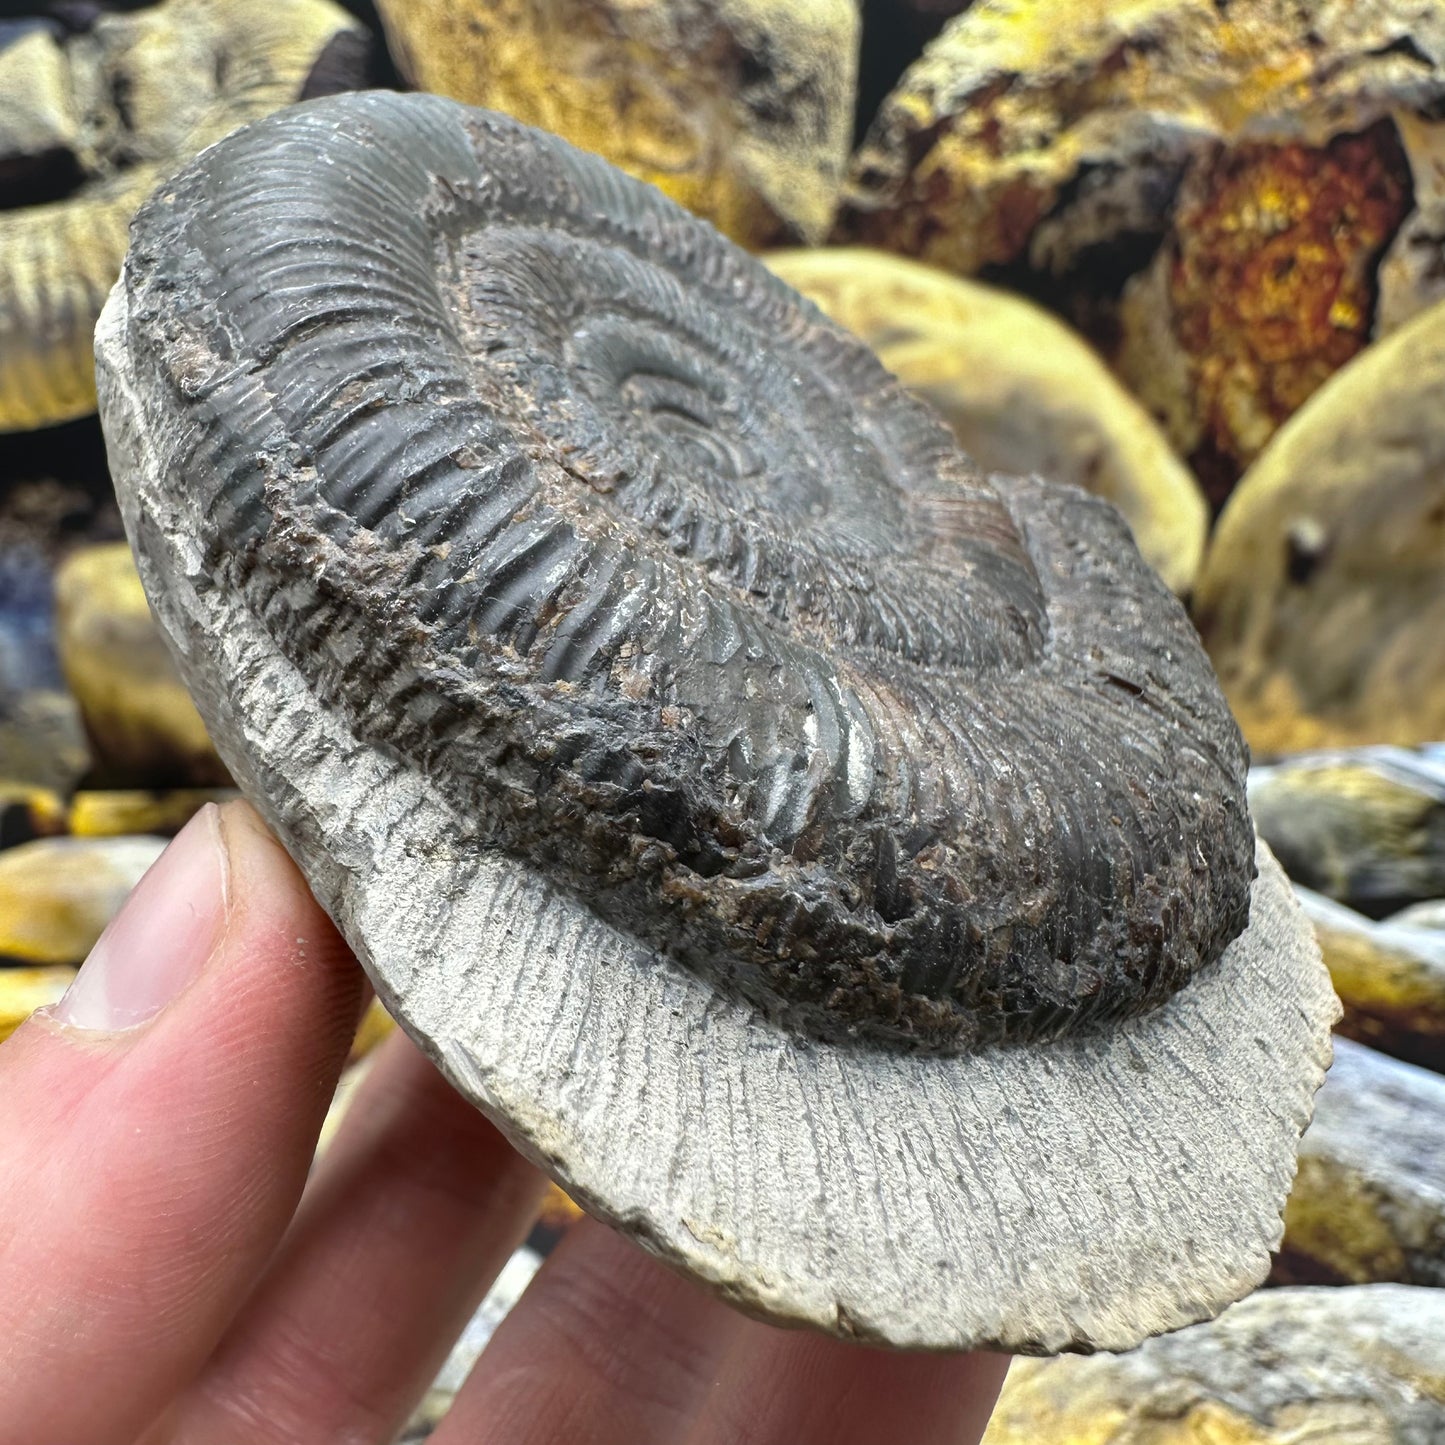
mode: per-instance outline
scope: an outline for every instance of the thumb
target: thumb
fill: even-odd
[[[0,1049],[0,1308],[0,1445],[97,1445],[131,1441],[203,1363],[280,1238],[304,1185],[312,1149],[362,1001],[363,976],[288,857],[246,804],[198,813],[142,879],[60,1003],[27,1021]]]

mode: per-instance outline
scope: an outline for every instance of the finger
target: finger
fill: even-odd
[[[573,1226],[496,1332],[432,1441],[434,1445],[469,1445],[480,1438],[501,1445],[660,1445],[678,1442],[713,1385],[720,1363],[745,1322],[734,1312],[590,1218]]]
[[[293,1226],[264,1280],[209,1364],[168,1421],[164,1438],[175,1445],[280,1445],[305,1440],[385,1440],[393,1438],[512,1250],[522,1241],[539,1204],[545,1181],[478,1112],[455,1092],[408,1040],[398,1034],[387,1041],[307,1191]]]
[[[900,1354],[750,1323],[747,1337],[728,1357],[714,1396],[687,1440],[688,1445],[734,1445],[743,1438],[751,1445],[873,1445],[883,1441],[906,1441],[913,1445],[973,1445],[981,1438],[1008,1366],[1008,1356],[982,1352],[964,1355]]]
[[[169,1398],[203,1364],[281,1236],[303,1187],[314,1140],[358,1014],[363,976],[291,863],[248,807],[236,804],[199,813],[142,880],[60,1004],[28,1021],[0,1049],[0,1096],[6,1100],[0,1147],[0,1394],[6,1404],[0,1439],[34,1445],[129,1445]]]

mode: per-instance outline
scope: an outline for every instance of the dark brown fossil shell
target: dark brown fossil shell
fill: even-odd
[[[358,736],[413,761],[475,826],[476,842],[520,855],[618,925],[811,1034],[941,1050],[1046,1036],[1150,1009],[1216,958],[1246,924],[1253,855],[1241,742],[1183,610],[1140,559],[1116,511],[1092,497],[1035,480],[982,476],[860,345],[704,224],[593,159],[506,119],[432,99],[370,96],[297,111],[229,142],[162,189],[137,219],[127,277],[138,358],[175,392],[204,456],[176,459],[207,493],[202,567],[246,598],[324,705],[348,716]]]
[[[728,1299],[767,1317],[904,1347],[1123,1348],[1219,1309],[1263,1278],[1337,1009],[1306,924],[1266,851],[1254,885],[1240,743],[1179,605],[1148,572],[1107,504],[1039,482],[981,475],[865,351],[740,251],[655,193],[552,138],[430,96],[363,95],[305,105],[226,138],[163,188],[137,218],[130,257],[97,328],[97,374],[112,471],[146,591],[221,755],[295,857],[401,1023],[461,1090],[585,1205]]]

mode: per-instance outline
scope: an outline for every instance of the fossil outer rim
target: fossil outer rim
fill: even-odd
[[[97,334],[97,360],[112,468],[147,592],[225,760],[295,857],[409,1034],[515,1143],[597,1213],[744,1309],[774,1320],[907,1348],[1116,1349],[1213,1314],[1263,1280],[1313,1097],[1326,1069],[1336,1004],[1310,933],[1278,868],[1262,847],[1250,926],[1217,963],[1156,1011],[1099,1034],[948,1058],[829,1048],[800,1042],[666,958],[609,928],[523,865],[495,854],[439,904],[433,875],[457,839],[457,817],[417,774],[362,743],[324,707],[234,597],[203,583],[181,498],[167,487],[128,352],[124,284],[113,291]]]

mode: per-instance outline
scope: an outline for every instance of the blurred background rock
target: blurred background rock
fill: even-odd
[[[1220,1318],[1119,1358],[1019,1364],[988,1439],[1107,1445],[1282,1445],[1307,1439],[1365,1444],[1445,1440],[1445,674],[1445,7],[1414,0],[767,0],[115,0],[57,0],[0,18],[0,1037],[61,991],[137,876],[197,807],[231,795],[227,773],[170,667],[125,548],[94,411],[89,334],[121,261],[128,216],[158,182],[230,127],[297,100],[363,84],[426,87],[548,127],[662,188],[746,246],[868,344],[990,470],[1035,470],[1114,501],[1152,564],[1190,608],[1257,759],[1249,790],[1257,824],[1294,879],[1345,1007],[1336,1063],[1305,1139],[1270,1288]],[[555,1190],[532,1237],[467,1332],[405,1438],[425,1438],[490,1332],[577,1209]],[[331,1136],[390,1021],[376,1004],[363,1021],[322,1143]]]

